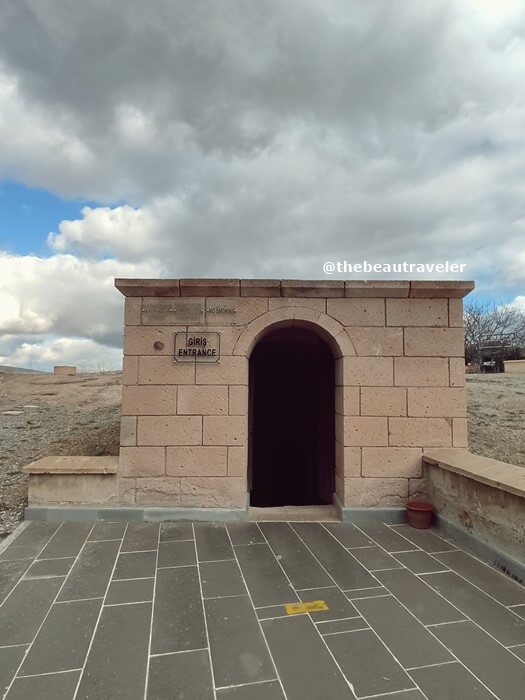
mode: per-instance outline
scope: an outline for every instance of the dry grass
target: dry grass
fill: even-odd
[[[467,396],[469,448],[473,453],[525,467],[525,374],[480,374],[478,375],[467,375]]]

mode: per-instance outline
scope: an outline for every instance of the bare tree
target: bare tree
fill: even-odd
[[[525,312],[517,308],[506,305],[501,305],[476,302],[470,302],[465,305],[464,312],[465,344],[465,355],[467,360],[478,366],[482,363],[482,347],[489,341],[501,341],[501,346],[508,347],[510,353],[519,351],[520,346],[525,348]]]

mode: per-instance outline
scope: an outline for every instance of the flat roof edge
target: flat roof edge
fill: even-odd
[[[220,296],[227,297],[315,297],[338,298],[346,297],[367,298],[380,297],[417,298],[463,298],[475,288],[475,282],[468,280],[300,280],[276,279],[216,279],[212,278],[150,279],[115,278],[115,287],[126,297],[141,297]]]

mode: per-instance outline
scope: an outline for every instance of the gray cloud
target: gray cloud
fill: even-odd
[[[468,263],[467,273],[489,294],[517,293],[525,288],[525,156],[525,100],[522,83],[525,67],[525,11],[521,2],[492,3],[469,0],[439,0],[433,3],[381,0],[371,3],[346,0],[213,0],[140,2],[136,0],[63,4],[52,0],[5,0],[0,6],[0,174],[66,196],[83,196],[109,205],[85,211],[77,222],[63,222],[48,238],[53,253],[64,263],[63,253],[71,252],[88,271],[78,286],[95,301],[83,327],[86,336],[117,345],[115,301],[106,310],[95,284],[110,286],[111,269],[97,267],[103,256],[114,256],[114,265],[169,276],[248,276],[321,277],[323,260],[439,262],[444,259]],[[34,302],[27,300],[10,332],[42,333],[42,322],[50,322],[49,333],[80,334],[66,302],[54,297],[56,316],[45,315],[35,282]]]

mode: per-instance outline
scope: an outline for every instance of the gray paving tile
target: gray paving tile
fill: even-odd
[[[325,641],[334,655],[347,679],[352,685],[357,696],[363,696],[409,689],[415,686],[413,682],[373,632],[366,630],[324,637]]]
[[[402,568],[402,565],[383,549],[377,546],[370,547],[356,549],[352,551],[352,555],[369,571],[374,571],[383,569],[398,568]]]
[[[40,559],[59,557],[76,557],[80,551],[90,532],[93,527],[93,523],[86,523],[64,522],[57,530],[39,556]]]
[[[516,614],[525,619],[525,605],[521,605],[513,607],[510,609]]]
[[[337,634],[359,630],[362,630],[369,627],[367,623],[361,616],[352,618],[319,623],[316,625],[318,632],[322,635]]]
[[[169,698],[190,698],[194,700],[213,700],[214,696],[209,660],[208,650],[199,650],[185,653],[169,655],[151,658],[148,685],[147,700],[165,700]]]
[[[159,543],[158,562],[158,567],[180,566],[196,564],[195,546],[194,541],[168,541]]]
[[[0,697],[3,697],[6,690],[15,675],[26,650],[28,646],[16,646],[12,647],[0,647]]]
[[[261,623],[288,700],[324,700],[333,698],[339,700],[346,698],[354,700],[354,695],[340,672],[309,617],[304,615],[263,621]],[[331,640],[336,637],[326,637]]]
[[[425,625],[462,620],[465,616],[430,588],[415,575],[405,569],[377,572],[376,577]]]
[[[193,530],[192,523],[187,521],[180,521],[178,522],[165,522],[161,523],[160,542],[170,541],[190,540],[193,539]]]
[[[36,556],[53,535],[59,527],[59,523],[53,523],[33,521],[28,524],[12,542],[5,551],[15,548],[27,548],[33,552],[32,556]],[[0,553],[0,560],[2,556]]]
[[[199,565],[203,595],[205,597],[215,597],[233,595],[242,595],[247,593],[246,587],[243,581],[239,567],[235,560],[229,561],[206,562]]]
[[[151,577],[155,575],[156,552],[135,552],[121,553],[118,558],[113,577],[113,580],[132,578],[140,578]]]
[[[390,527],[382,523],[371,523],[373,524],[361,525],[358,527],[376,543],[385,549],[389,552],[396,552],[417,549],[417,546],[408,541]]]
[[[230,536],[233,545],[242,545],[264,543],[265,541],[264,537],[261,532],[256,523],[241,522],[239,523],[230,523],[226,526]]]
[[[393,529],[411,542],[419,547],[424,551],[431,553],[454,549],[455,545],[453,545],[437,534],[430,529],[420,529],[414,528],[407,524],[403,524],[398,526],[393,526]]]
[[[477,679],[463,666],[457,662],[445,665],[413,670],[410,674],[429,700],[474,700],[494,700],[494,695],[486,689],[482,683]]]
[[[70,572],[59,597],[59,601],[72,600],[104,596],[107,587],[118,551],[119,541],[103,541],[101,542],[87,542]]]
[[[184,567],[158,570],[154,606],[152,640],[152,654],[156,654],[199,649],[207,646],[198,573],[196,566]]]
[[[221,687],[271,679],[275,679],[275,672],[268,651],[248,595],[231,598],[213,599],[204,601],[215,683],[216,687]]]
[[[373,588],[350,591],[345,592],[346,597],[350,600],[356,600],[365,598],[378,597],[386,595],[390,595],[390,593],[385,587],[378,584],[378,586]]]
[[[390,694],[381,699],[380,695],[377,700],[427,700],[420,691],[416,689],[401,691]]]
[[[156,550],[158,545],[159,531],[160,525],[155,523],[129,523],[122,544],[122,552]]]
[[[31,560],[27,559],[23,560],[5,561],[1,562],[0,567],[0,605],[22,577],[31,564]]]
[[[415,551],[395,554],[395,558],[397,559],[412,572],[417,574],[434,572],[449,568],[449,567],[441,563],[425,552],[418,550]]]
[[[236,548],[237,557],[245,580],[253,600],[255,607],[270,605],[276,605],[294,602],[298,600],[297,596],[290,585],[268,545],[263,544],[245,546]]]
[[[112,581],[109,587],[105,602],[106,605],[150,601],[152,600],[153,594],[154,578],[146,578],[144,579],[135,579],[123,581]]]
[[[440,573],[424,575],[423,579],[434,589],[459,608],[471,619],[504,645],[508,645],[525,643],[525,621],[489,596],[453,572]]]
[[[23,560],[27,559],[31,559],[36,556],[35,547],[30,545],[22,546],[15,546],[13,544],[0,553],[0,562],[9,562]]]
[[[321,526],[317,523],[294,523],[293,528],[312,551],[319,561],[339,586],[345,590],[369,587],[377,583],[370,573],[340,544]]]
[[[195,523],[194,528],[197,547],[198,561],[213,561],[230,559],[234,559],[234,555],[228,534],[224,525],[220,523]]]
[[[35,558],[56,530],[59,524],[43,523],[36,523],[31,523],[9,544],[7,548],[0,552],[0,592],[1,590],[1,569],[5,569],[6,562],[12,562]],[[42,528],[32,528],[33,525],[39,526],[40,525],[45,526]]]
[[[73,557],[66,558],[43,560],[35,560],[24,575],[24,579],[51,576],[66,576],[69,572],[75,560],[74,556]]]
[[[0,645],[4,646],[30,643],[33,639],[58,591],[63,582],[63,578],[35,579],[20,582],[0,608]]]
[[[79,687],[76,700],[91,700],[107,698],[114,700],[143,700],[144,696],[151,615],[151,603],[138,604],[103,608]]]
[[[323,600],[329,608],[325,611],[319,611],[310,613],[314,622],[326,620],[333,620],[356,616],[359,614],[356,608],[338,588],[325,588],[297,592],[302,602],[307,602],[317,600]]]
[[[239,686],[232,688],[223,689],[217,691],[217,700],[285,700],[281,687],[278,681],[269,681],[255,684]]]
[[[36,698],[39,700],[72,700],[75,690],[80,672],[76,670],[65,673],[52,674],[43,676],[36,676],[16,679],[10,691],[6,697],[6,700],[28,700],[28,698]]]
[[[290,527],[288,523],[270,522],[260,523],[261,529],[275,555],[289,578],[293,587],[297,589],[328,586],[334,583],[294,531]]]
[[[510,650],[519,657],[521,660],[525,662],[525,645],[519,645],[521,646],[514,647]]]
[[[110,522],[102,521],[96,523],[87,540],[94,541],[105,540],[122,539],[126,529],[126,523]]]
[[[452,657],[424,626],[419,622],[394,598],[390,596],[356,601],[355,606],[404,668],[408,668],[451,661]]]
[[[52,606],[46,619],[37,635],[18,675],[30,675],[63,671],[79,668],[83,665],[97,620],[102,600],[90,600],[57,604]]]
[[[288,616],[285,605],[278,605],[274,606],[269,606],[255,609],[258,619],[270,619],[276,617],[283,617]]]
[[[507,576],[463,551],[459,550],[435,555],[438,560],[444,564],[444,568],[451,568],[500,602],[505,605],[525,604],[525,587],[514,581]]]
[[[480,680],[502,700],[523,700],[523,689],[525,685],[525,664],[514,656],[478,627],[471,622],[467,621],[451,625],[442,625],[432,629],[435,634],[467,667]]]
[[[372,540],[360,531],[356,526],[351,523],[323,523],[323,526],[346,548],[354,548],[368,546],[373,544]]]

